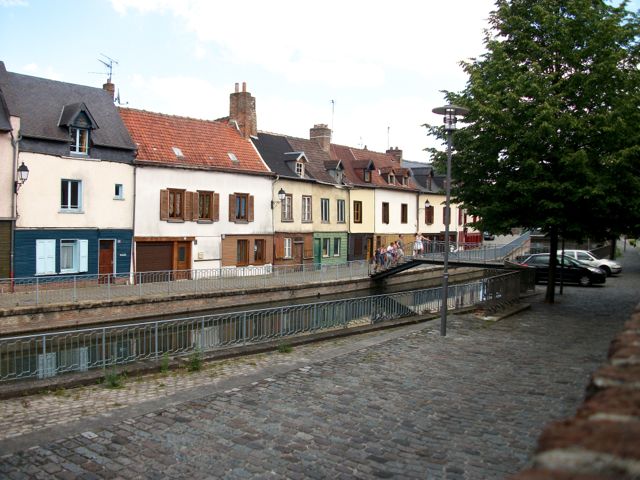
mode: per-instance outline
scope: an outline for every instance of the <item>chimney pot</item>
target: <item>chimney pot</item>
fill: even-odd
[[[242,92],[246,92],[246,82],[243,82],[242,85]]]
[[[238,93],[239,91],[239,83],[236,82],[235,85],[235,93]]]
[[[235,83],[235,93],[230,94],[230,111],[229,118],[237,123],[239,130],[245,139],[257,135],[256,101],[249,92],[246,92],[246,82],[242,83],[242,92],[239,91],[239,84]]]
[[[330,152],[331,136],[332,132],[331,131],[326,124],[315,124],[313,128],[310,129],[310,140],[314,140],[323,150],[328,153]]]
[[[113,100],[114,99],[115,101],[115,84],[114,84],[108,79],[106,83],[104,84],[103,85],[103,90],[104,90],[110,93]]]

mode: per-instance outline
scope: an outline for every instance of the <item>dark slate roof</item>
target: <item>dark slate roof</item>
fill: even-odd
[[[427,163],[402,160],[402,166],[411,170],[414,179],[419,185],[423,191],[433,193],[441,193],[444,189],[445,175],[436,174],[432,165]],[[431,177],[431,188],[428,188],[429,185],[428,178]]]
[[[294,152],[301,153],[291,147],[285,136],[259,132],[257,137],[251,137],[252,142],[271,171],[282,177],[293,178],[300,178],[290,166],[292,161],[298,156],[290,154]],[[311,178],[305,165],[305,178]]]
[[[73,125],[77,117],[82,113],[86,115],[90,123],[90,128],[95,129],[100,128],[91,114],[88,108],[84,102],[80,102],[72,104],[65,105],[62,110],[59,121],[59,126],[69,127],[69,126]]]
[[[0,131],[5,132],[10,132],[12,129],[9,117],[9,113],[8,108],[6,104],[2,90],[0,88]]]
[[[286,138],[295,151],[300,151],[304,152],[308,162],[304,169],[315,179],[325,183],[336,184],[336,180],[330,175],[325,166],[325,162],[332,160],[328,152],[325,152],[319,144],[315,140],[311,140],[287,136]]]
[[[92,131],[91,140],[94,145],[113,148],[135,150],[135,146],[114,104],[111,94],[102,89],[29,76],[6,71],[4,63],[0,61],[0,88],[3,92],[10,115],[20,117],[21,125],[20,129],[22,137],[68,143],[69,137],[68,128],[59,126],[61,116],[65,107],[77,103],[84,103],[99,128]]]

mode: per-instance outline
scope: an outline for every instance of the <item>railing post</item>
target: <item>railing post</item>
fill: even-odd
[[[38,305],[39,305],[39,278],[36,277],[36,295],[35,304]]]
[[[73,301],[74,303],[77,302],[77,277],[75,274],[73,277]]]
[[[107,368],[106,367],[106,330],[104,327],[102,330],[102,353],[103,365],[103,369]]]
[[[155,322],[155,329],[154,327],[155,337],[154,341],[155,345],[155,356],[157,362],[159,352],[158,351],[158,344],[159,340],[158,335],[158,322]]]
[[[108,281],[108,299],[110,302],[111,298],[111,274],[109,274],[107,275]]]
[[[47,358],[46,349],[46,334],[42,334],[42,341],[43,359],[42,363],[43,367],[42,378],[45,378],[47,375],[47,361],[46,356]]]
[[[141,273],[138,272],[137,275],[138,294],[141,299],[142,296],[142,286],[141,277]]]
[[[247,329],[247,323],[246,312],[244,312],[243,317],[243,345],[246,345]]]
[[[200,337],[200,348],[201,352],[204,352],[205,340],[204,342],[205,329],[204,325],[205,321],[205,317],[203,315],[201,318],[201,324],[200,328],[201,332]]]

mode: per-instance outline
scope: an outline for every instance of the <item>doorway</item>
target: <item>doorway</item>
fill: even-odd
[[[112,279],[109,277],[115,273],[114,265],[115,266],[114,256],[115,250],[115,240],[99,240],[99,283],[107,283]]]

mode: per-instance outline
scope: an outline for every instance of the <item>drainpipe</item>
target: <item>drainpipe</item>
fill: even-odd
[[[137,180],[137,166],[134,162],[133,167],[133,194],[132,217],[132,229],[130,270],[130,278],[133,272],[133,279],[135,284],[136,272],[136,250],[135,233],[136,211]]]
[[[17,193],[15,187],[17,180],[17,171],[19,151],[19,144],[22,139],[22,137],[19,132],[17,138],[13,136],[13,131],[10,131],[12,148],[13,148],[13,166],[12,187],[11,214],[12,218],[11,221],[10,244],[10,269],[11,289],[13,292],[14,282],[14,275],[15,239],[15,233],[17,217]]]
[[[275,267],[276,253],[276,243],[275,239],[276,235],[275,228],[275,218],[274,214],[275,212],[275,208],[271,208],[272,220],[272,261],[271,265]],[[273,206],[275,195],[275,188],[276,184],[279,180],[279,176],[277,173],[275,178],[272,182],[272,190],[271,205]],[[303,248],[303,264],[304,262],[304,246]]]

